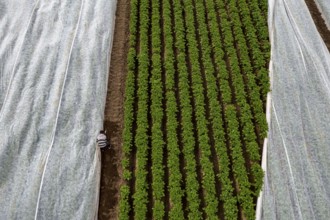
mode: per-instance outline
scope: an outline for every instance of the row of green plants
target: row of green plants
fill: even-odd
[[[260,46],[260,42],[266,42],[266,34],[257,32],[265,29],[264,20],[264,5],[256,4],[259,0],[240,0],[234,1],[212,0],[162,1],[162,7],[159,1],[139,0],[131,0],[130,33],[130,47],[128,57],[128,72],[126,83],[123,141],[123,175],[125,183],[121,188],[120,211],[119,219],[129,219],[133,213],[135,219],[147,219],[148,205],[152,204],[153,219],[163,219],[165,215],[165,190],[169,192],[169,211],[168,215],[170,219],[201,219],[205,217],[216,220],[220,214],[226,219],[240,219],[237,203],[242,209],[242,215],[247,219],[253,219],[255,205],[252,200],[258,195],[262,185],[263,174],[260,165],[260,158],[257,133],[262,138],[266,136],[267,126],[263,109],[263,102],[269,89],[268,77],[262,78],[259,74],[268,74],[266,69],[267,59],[267,46]],[[164,155],[167,151],[168,188],[165,189],[165,178]],[[148,183],[148,159],[151,155],[151,167],[152,183]],[[198,181],[197,160],[201,166],[201,182]],[[136,156],[135,171],[131,171],[132,156]],[[180,167],[180,154],[184,157],[184,172]],[[217,160],[219,175],[214,172],[214,160]],[[217,194],[216,181],[220,182],[220,194]],[[219,213],[219,205],[223,206],[224,213]],[[164,116],[166,120],[166,136],[164,132]],[[152,190],[152,202],[148,194],[148,190]],[[161,75],[165,74],[165,86]],[[186,210],[182,209],[186,199]],[[249,11],[258,9],[257,14]],[[213,146],[216,154],[211,154]],[[130,187],[134,183],[134,193]],[[137,154],[132,155],[133,148]],[[162,63],[162,47],[164,55]],[[162,45],[162,30],[164,36]]]
[[[163,149],[165,144],[164,141],[164,135],[162,130],[163,116],[164,118],[163,107],[163,93],[162,72],[161,49],[161,32],[160,21],[161,17],[159,1],[152,1],[151,30],[151,49],[152,55],[151,86],[151,118],[152,122],[151,135],[151,143],[152,173],[152,182],[153,204],[153,219],[163,219],[165,213],[164,208],[164,204],[163,200],[165,195],[164,194],[164,176],[163,155],[164,151]]]
[[[149,51],[149,30],[150,21],[149,14],[150,0],[140,0],[139,11],[139,25],[140,23],[139,32],[139,52],[137,58],[138,58],[137,95],[137,108],[136,123],[137,127],[134,139],[134,144],[136,148],[136,156],[135,179],[135,191],[133,195],[134,219],[145,219],[147,214],[147,205],[149,201],[148,196],[148,188],[149,186],[147,177],[148,173],[147,169],[149,148],[149,135],[148,137],[149,123],[148,115],[149,109],[149,70],[150,66]]]
[[[125,182],[121,187],[120,192],[119,215],[120,220],[128,220],[131,209],[129,202],[131,198],[131,190],[129,184],[132,180],[132,173],[130,165],[130,160],[132,156],[133,146],[133,139],[134,141],[133,133],[134,113],[135,91],[135,78],[137,53],[136,48],[137,44],[136,39],[137,41],[138,8],[138,0],[131,0],[130,4],[131,8],[130,19],[130,36],[129,41],[130,45],[128,54],[127,59],[127,66],[128,72],[127,72],[125,92],[124,115],[123,145],[123,156],[122,160],[123,174],[123,178]]]
[[[244,35],[249,45],[249,51],[251,55],[251,60],[253,64],[255,72],[261,88],[262,99],[266,102],[266,97],[269,90],[269,85],[268,70],[266,65],[270,56],[265,56],[265,54],[269,55],[267,48],[262,48],[260,40],[267,40],[266,35],[268,31],[262,24],[254,23],[252,21],[251,14],[249,9],[249,5],[246,2],[246,0],[238,0],[236,4],[232,1],[229,2],[235,10],[235,20],[239,21],[241,17],[241,26],[246,31]],[[263,45],[267,47],[270,44],[264,43]],[[263,53],[262,49],[267,50],[266,53]],[[259,41],[258,36],[260,39]]]
[[[256,33],[258,37],[260,47],[263,53],[266,63],[268,63],[270,56],[270,47],[268,30],[267,21],[267,10],[263,12],[257,0],[246,0],[245,5],[249,7],[244,9],[247,10],[249,9],[250,15],[253,21],[254,25],[255,28],[257,32]],[[264,14],[265,12],[266,18],[265,20]],[[265,1],[266,3],[267,5],[267,1]]]
[[[180,0],[172,0],[174,15],[174,28],[175,40],[176,56],[178,80],[179,100],[180,98],[179,104],[181,119],[180,121],[181,125],[181,138],[182,148],[185,164],[185,193],[187,200],[188,219],[201,219],[202,215],[200,208],[201,200],[200,202],[199,193],[200,186],[197,178],[197,174],[195,152],[195,148],[196,146],[193,129],[193,107],[191,103],[190,83],[189,78],[188,69],[186,63],[186,47],[185,30],[183,12],[183,8]]]
[[[202,70],[199,60],[200,56],[199,45],[197,41],[196,30],[202,31],[203,25],[196,26],[197,22],[195,19],[194,12],[194,2],[191,0],[186,0],[184,3],[186,26],[186,32],[188,51],[188,55],[190,63],[191,85],[193,95],[195,116],[196,122],[198,147],[200,152],[200,160],[202,176],[202,185],[204,204],[205,202],[203,209],[206,215],[210,219],[217,219],[218,203],[218,199],[216,193],[215,180],[215,176],[211,154],[211,148],[208,127],[208,120],[206,117],[206,110],[205,106],[207,105],[204,95],[205,90],[203,85]],[[218,98],[216,96],[214,97],[208,97],[210,100]],[[203,51],[202,47],[201,51]]]
[[[267,21],[268,5],[268,0],[252,0],[254,1],[258,4],[260,11],[261,11],[265,21]]]
[[[226,120],[228,128],[228,133],[232,162],[232,172],[233,172],[238,193],[237,196],[239,202],[242,209],[242,212],[245,218],[251,220],[255,218],[255,214],[252,194],[254,193],[250,189],[250,183],[248,179],[247,172],[245,165],[245,161],[243,156],[242,148],[242,144],[240,139],[239,124],[236,114],[237,116],[236,106],[232,105],[227,105],[225,110]]]
[[[224,124],[229,120],[224,114],[225,112],[225,106],[229,105],[232,101],[231,89],[229,85],[229,74],[226,68],[225,54],[222,48],[223,46],[221,35],[219,29],[219,22],[217,12],[214,1],[205,1],[205,11],[202,4],[197,0],[196,6],[201,28],[199,32],[201,37],[202,50],[204,55],[203,59],[205,68],[205,74],[210,93],[209,97],[217,97],[216,94],[220,92],[219,99],[213,98],[209,98],[210,111],[212,120],[213,134],[215,142],[215,148],[217,153],[219,164],[219,168],[220,172],[218,177],[220,181],[221,187],[220,201],[223,203],[224,217],[226,219],[237,219],[238,217],[237,199],[235,194],[232,180],[230,178],[230,159],[227,148],[225,132],[226,132]],[[219,91],[217,90],[215,82],[217,77],[219,80]],[[214,75],[211,67],[212,57],[213,59],[213,64],[216,75]],[[208,38],[206,27],[207,23],[210,35]],[[222,105],[217,101],[222,100]],[[203,14],[207,15],[205,20]],[[211,55],[211,51],[213,52],[213,56]],[[210,43],[207,42],[210,38]]]
[[[257,71],[265,71],[264,64],[260,66],[254,65],[255,68],[252,67],[252,63],[249,54],[249,50],[246,38],[247,38],[243,31],[238,12],[238,9],[233,1],[229,4],[230,8],[230,17],[233,22],[232,22],[234,37],[239,56],[238,57],[241,68],[243,75],[246,87],[246,92],[256,124],[257,128],[259,132],[259,138],[263,140],[267,134],[267,124],[263,107],[263,100],[261,99],[261,95],[260,86],[258,86],[256,78],[254,73],[254,69]],[[253,45],[251,51],[252,49],[252,57],[257,56],[254,60],[259,59],[263,60],[262,54],[260,53],[259,48],[253,48],[259,45]],[[250,29],[248,33],[253,36],[257,37],[253,34],[255,30]],[[254,38],[253,42],[258,44]],[[249,18],[243,18],[247,20]],[[253,52],[257,50],[259,52]],[[268,74],[267,70],[265,74]],[[267,86],[267,91],[269,89]]]
[[[163,1],[163,27],[165,46],[164,45],[165,52],[164,65],[166,77],[166,114],[167,122],[166,120],[167,138],[167,148],[168,156],[167,165],[169,172],[169,180],[168,187],[170,204],[168,218],[178,220],[184,219],[184,214],[182,202],[184,195],[184,190],[181,188],[183,179],[180,169],[180,157],[181,151],[179,147],[177,129],[178,131],[178,122],[177,118],[178,112],[178,108],[176,96],[175,73],[175,61],[174,44],[172,19],[174,15],[172,13],[170,1]]]
[[[241,111],[240,123],[245,144],[251,166],[250,172],[253,177],[253,183],[255,194],[257,197],[261,189],[263,173],[260,164],[260,156],[256,133],[255,134],[254,129],[252,110],[255,112],[254,116],[261,138],[265,137],[267,133],[267,124],[265,114],[263,111],[263,104],[259,98],[258,86],[256,85],[252,68],[249,60],[248,49],[241,26],[241,22],[239,18],[238,8],[234,1],[228,2],[229,16],[232,21],[233,39],[236,40],[237,48],[239,56],[234,57],[234,62],[237,63],[240,61],[242,67],[241,72],[245,74],[237,74],[237,79],[233,82],[244,89],[244,81],[242,77],[245,75],[247,79],[245,84],[249,93],[242,89],[237,92],[238,100],[237,102]],[[250,98],[250,103],[247,102],[247,98]]]
[[[254,209],[253,198],[254,192],[251,188],[251,183],[249,182],[248,169],[245,165],[245,159],[243,155],[243,146],[249,152],[253,153],[258,158],[259,150],[256,140],[255,133],[250,106],[247,102],[247,96],[245,90],[245,86],[238,58],[238,51],[236,50],[234,38],[235,33],[232,31],[235,27],[235,20],[230,20],[232,14],[227,14],[227,11],[233,10],[229,2],[216,1],[221,22],[220,26],[222,32],[223,46],[226,52],[230,79],[232,84],[232,90],[235,106],[235,111],[231,108],[227,108],[226,112],[226,120],[228,128],[228,132],[230,143],[233,173],[237,185],[237,197],[241,207],[242,207],[244,216],[248,219],[253,219],[254,215]],[[261,179],[257,172],[252,174],[257,174],[257,176],[253,175],[255,180]],[[232,131],[234,123],[237,127]],[[261,172],[261,168],[259,164],[259,169]]]

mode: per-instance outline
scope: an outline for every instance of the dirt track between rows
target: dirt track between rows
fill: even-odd
[[[313,19],[316,26],[327,47],[330,52],[330,31],[327,27],[323,18],[320,11],[318,9],[316,4],[314,0],[305,0],[306,4],[308,7]]]
[[[123,112],[124,112],[123,106],[124,102],[125,81],[127,72],[126,65],[128,47],[129,27],[129,17],[130,11],[129,0],[118,0],[117,5],[115,30],[112,49],[109,74],[107,98],[106,102],[105,113],[104,127],[109,135],[112,148],[107,151],[102,153],[101,184],[100,193],[99,210],[98,219],[103,220],[118,219],[119,194],[120,186],[122,182],[122,169],[121,165],[122,149]]]

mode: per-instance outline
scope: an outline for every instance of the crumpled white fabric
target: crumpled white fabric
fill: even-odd
[[[267,151],[264,161],[265,177],[262,195],[261,212],[257,215],[257,219],[272,219],[276,220],[299,219],[329,219],[330,211],[330,127],[330,55],[314,24],[304,0],[269,0],[269,26],[272,51],[270,68],[271,88],[269,108],[270,127],[268,137]]]
[[[69,0],[0,0],[0,193],[0,219],[97,219],[100,176],[100,152],[96,145],[96,138],[103,125],[111,45],[113,37],[116,1],[100,0],[91,1],[83,0],[73,1]]]

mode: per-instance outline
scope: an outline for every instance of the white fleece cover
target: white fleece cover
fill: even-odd
[[[116,4],[116,0],[0,0],[0,219],[97,219],[100,177],[100,153],[96,145],[96,138],[103,125],[111,45],[113,34]]]
[[[267,154],[263,161],[265,172],[264,184],[262,196],[262,205],[261,212],[256,219],[275,220],[287,220],[291,219],[300,220],[306,219],[329,220],[330,216],[330,104],[330,55],[315,26],[304,0],[269,0],[269,26],[272,51],[270,67],[271,89],[271,103],[267,103],[270,109],[270,127],[268,137]]]

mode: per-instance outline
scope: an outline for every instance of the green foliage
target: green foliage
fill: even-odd
[[[234,37],[237,43],[237,47],[240,52],[238,58],[242,64],[242,70],[245,74],[247,91],[241,90],[240,97],[242,97],[238,102],[241,112],[240,122],[247,152],[248,152],[250,161],[255,168],[250,171],[254,177],[253,185],[255,188],[255,194],[258,195],[262,185],[262,179],[259,177],[262,170],[259,164],[261,159],[257,142],[256,143],[257,138],[254,129],[252,112],[254,112],[254,118],[257,123],[257,127],[259,130],[261,138],[266,137],[267,131],[267,124],[265,115],[263,111],[262,101],[259,99],[260,95],[254,77],[252,73],[252,69],[249,58],[248,46],[248,42],[244,39],[247,38],[249,42],[252,57],[256,57],[262,61],[263,61],[263,56],[259,49],[259,47],[253,26],[250,21],[250,13],[244,13],[248,8],[245,3],[240,10],[236,3],[232,1],[228,4],[230,7],[229,13],[232,20]],[[247,30],[249,34],[245,35],[243,33],[241,21],[251,27]],[[238,76],[237,81],[237,85],[244,86],[243,81]],[[264,62],[263,65],[254,67],[256,69],[264,68]],[[244,14],[244,16],[240,20],[239,11]],[[251,106],[247,101],[246,101],[249,97]],[[247,97],[243,100],[243,96]],[[244,2],[241,0],[237,1],[240,2]]]
[[[192,118],[192,106],[190,102],[190,98],[188,72],[186,61],[185,44],[186,46],[184,27],[183,21],[184,21],[183,13],[183,9],[180,0],[173,0],[174,19],[175,25],[174,27],[175,31],[175,46],[177,50],[177,54],[176,58],[177,62],[179,92],[181,115],[181,124],[182,130],[181,137],[183,145],[183,153],[185,161],[186,181],[185,180],[186,188],[186,192],[188,204],[188,219],[201,219],[202,215],[199,210],[200,204],[200,200],[198,194],[199,188],[199,184],[197,180],[196,165],[195,157],[194,152],[196,144],[194,138]]]
[[[171,19],[173,15],[171,12],[171,6],[169,1],[163,1],[164,34],[165,46],[165,60],[164,60],[166,76],[166,98],[167,136],[167,145],[168,155],[167,166],[169,170],[169,180],[168,191],[169,189],[171,207],[169,213],[169,218],[172,219],[179,220],[184,219],[182,200],[184,193],[181,187],[182,179],[182,175],[180,171],[180,160],[179,156],[181,152],[180,151],[178,144],[177,127],[178,129],[177,114],[178,110],[177,101],[175,95],[175,74],[174,59],[175,61],[173,46],[174,43],[172,31],[172,24]]]
[[[215,175],[213,171],[213,164],[211,160],[211,149],[208,133],[208,122],[206,116],[204,90],[203,84],[202,71],[199,60],[199,53],[203,52],[202,60],[209,61],[209,63],[204,63],[205,68],[211,68],[210,73],[206,75],[212,74],[212,63],[208,60],[210,51],[203,47],[209,43],[207,42],[203,42],[204,38],[202,38],[202,46],[200,52],[195,31],[196,27],[193,21],[194,20],[194,1],[188,0],[184,1],[185,13],[186,17],[188,53],[191,65],[191,85],[193,94],[195,114],[197,126],[197,134],[198,146],[201,153],[200,158],[203,173],[202,186],[204,193],[205,207],[203,207],[206,214],[209,219],[217,219],[218,201],[216,194],[215,183]],[[199,33],[203,33],[207,35],[206,25],[199,23]],[[200,22],[204,15],[198,11],[197,21]],[[209,100],[218,99],[215,92],[212,97],[208,94]],[[200,7],[196,6],[195,8],[199,9],[203,8],[203,3]],[[213,86],[211,90],[215,89]]]
[[[269,87],[267,66],[269,57],[269,45],[266,19],[267,11],[267,1],[263,0],[175,0],[169,1],[131,0],[129,49],[127,62],[128,72],[126,81],[123,141],[123,177],[125,182],[120,191],[119,219],[128,219],[133,212],[135,219],[146,219],[148,210],[147,205],[152,204],[153,219],[165,219],[165,190],[169,191],[169,218],[179,220],[185,218],[185,211],[190,219],[201,219],[205,216],[209,219],[219,219],[219,202],[223,207],[225,219],[238,219],[238,205],[246,219],[254,219],[254,207],[253,198],[258,195],[262,185],[263,172],[261,168],[258,141],[267,135],[267,126],[264,110],[264,103]],[[134,147],[136,151],[135,178],[134,182],[130,165]],[[202,181],[198,183],[196,158],[201,163]],[[183,154],[185,183],[180,168],[180,158]],[[165,162],[169,172],[167,189],[165,189]],[[215,176],[213,161],[216,157],[219,173]],[[152,183],[148,183],[147,175],[151,169]],[[216,189],[216,180],[220,183],[219,195]],[[186,210],[183,210],[183,199],[187,199]],[[149,199],[148,190],[152,190],[152,203]],[[134,184],[134,196],[128,184]],[[149,170],[147,162],[151,156],[151,167]],[[167,161],[163,161],[166,148]],[[133,207],[128,203],[133,198]],[[201,201],[200,191],[204,195]]]
[[[119,215],[119,219],[126,220],[130,219],[129,218],[129,214],[130,208],[128,204],[128,203],[130,192],[129,186],[125,185],[121,187],[120,191],[121,201],[120,199],[119,210],[120,210]]]
[[[148,92],[149,88],[149,81],[148,83],[150,62],[149,57],[149,46],[148,42],[149,40],[148,31],[150,23],[149,12],[149,0],[140,0],[139,11],[140,35],[140,39],[138,59],[138,75],[137,80],[138,84],[137,95],[138,99],[137,120],[136,118],[137,127],[135,137],[136,154],[135,187],[135,192],[133,196],[134,215],[135,219],[145,219],[147,214],[148,194],[148,185],[147,178],[148,172],[146,169],[148,157],[149,140],[148,131],[149,127],[148,118],[148,108],[149,96]]]
[[[134,73],[136,68],[135,64],[136,56],[136,52],[135,48],[136,44],[137,24],[137,16],[138,12],[137,3],[138,0],[132,0],[131,3],[130,29],[130,46],[127,61],[128,67],[128,71],[126,81],[125,101],[124,106],[124,120],[123,143],[123,158],[122,162],[123,170],[123,177],[125,181],[130,181],[132,176],[130,169],[130,164],[129,160],[131,156],[133,141],[133,136],[132,129],[133,125],[134,115],[133,108],[134,110],[135,90],[135,75]],[[121,187],[120,194],[120,207],[119,218],[123,220],[129,219],[129,215],[130,207],[129,203],[130,193],[130,188],[125,184]]]
[[[164,195],[164,178],[163,155],[163,151],[164,145],[162,128],[163,112],[162,106],[163,96],[163,92],[161,62],[161,40],[160,17],[160,7],[158,1],[153,1],[152,3],[151,30],[152,34],[151,35],[152,40],[151,41],[152,45],[151,49],[152,53],[151,86],[151,108],[152,126],[151,130],[152,134],[151,139],[152,139],[151,144],[152,149],[151,153],[152,161],[152,176],[153,180],[152,185],[153,198],[154,202],[153,209],[153,219],[163,219],[164,215],[164,205],[163,201]]]

